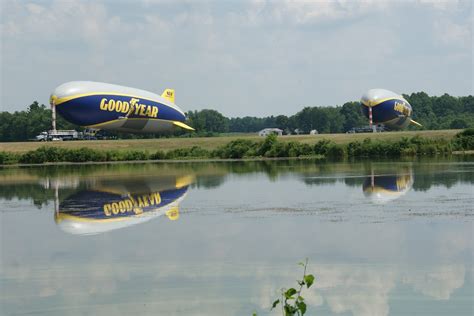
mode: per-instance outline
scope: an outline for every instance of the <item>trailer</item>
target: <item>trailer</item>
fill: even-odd
[[[36,140],[39,141],[58,141],[77,140],[82,139],[82,133],[75,130],[48,130],[50,131],[45,131],[36,136]]]

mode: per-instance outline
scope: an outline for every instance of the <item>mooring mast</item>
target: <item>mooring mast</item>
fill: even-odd
[[[52,118],[52,130],[55,135],[56,133],[56,116],[55,101],[53,98],[50,103],[51,104]]]

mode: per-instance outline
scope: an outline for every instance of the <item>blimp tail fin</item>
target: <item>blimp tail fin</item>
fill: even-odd
[[[188,186],[195,181],[195,180],[194,176],[188,175],[187,176],[183,176],[179,177],[176,178],[176,182],[175,187],[178,189]]]
[[[173,103],[174,105],[175,101],[175,94],[174,89],[165,89],[161,96],[166,99]]]
[[[421,126],[423,125],[411,119],[410,122],[410,123],[415,125],[419,127],[423,127]]]
[[[174,125],[185,129],[188,130],[194,131],[195,129],[189,126],[182,122],[178,121],[173,121],[173,123]]]

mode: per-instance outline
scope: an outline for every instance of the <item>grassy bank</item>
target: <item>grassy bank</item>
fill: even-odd
[[[29,151],[35,150],[43,146],[70,149],[77,149],[85,147],[98,150],[137,151],[147,151],[161,150],[166,152],[171,150],[196,147],[196,146],[207,150],[214,150],[228,143],[237,139],[243,139],[258,142],[264,139],[254,134],[239,134],[237,135],[229,135],[218,137],[169,138],[153,139],[104,140],[96,141],[85,141],[41,142],[18,142],[0,143],[0,151],[4,151],[14,153],[25,153]],[[442,139],[451,140],[460,130],[436,130],[432,131],[408,131],[376,133],[346,134],[295,135],[278,137],[280,142],[297,142],[313,146],[319,141],[325,139],[333,142],[337,144],[345,144],[355,141],[362,141],[367,138],[374,140],[387,141],[395,141],[403,137],[411,137],[418,136],[429,139]]]
[[[197,146],[171,149],[167,151],[161,150],[113,150],[105,148],[100,150],[88,147],[78,148],[64,148],[52,146],[44,146],[23,153],[3,151],[0,152],[0,164],[34,164],[64,162],[106,162],[148,160],[199,159],[227,159],[305,157],[320,157],[341,159],[347,157],[384,157],[449,155],[456,151],[468,151],[474,149],[474,129],[468,129],[450,138],[443,137],[437,138],[430,138],[418,136],[410,137],[399,137],[395,139],[379,139],[367,138],[338,143],[329,139],[321,139],[313,144],[300,141],[289,141],[273,135],[263,139],[256,140],[245,138],[232,140],[214,149],[210,149]]]

